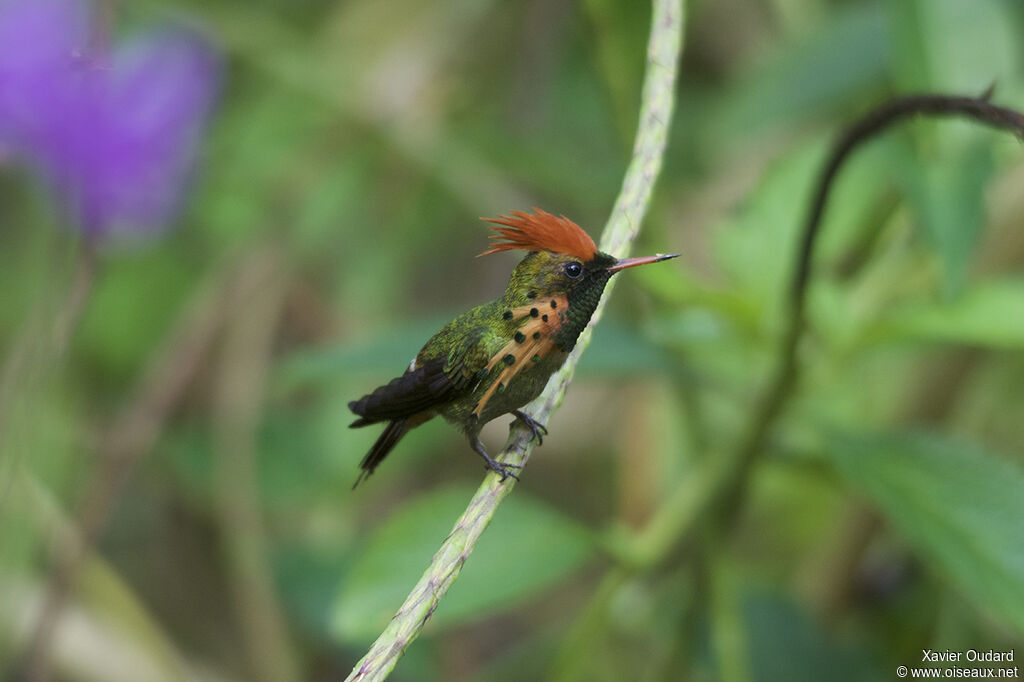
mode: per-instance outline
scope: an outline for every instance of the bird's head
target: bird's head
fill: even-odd
[[[571,304],[577,301],[592,312],[605,286],[612,275],[624,269],[674,258],[678,254],[658,254],[646,257],[619,259],[598,250],[592,238],[578,225],[564,216],[558,217],[535,207],[533,214],[515,210],[511,216],[483,219],[499,226],[490,237],[498,241],[480,256],[506,250],[521,249],[529,251],[528,255],[517,265],[510,280],[507,295],[514,302],[540,297],[566,296]]]

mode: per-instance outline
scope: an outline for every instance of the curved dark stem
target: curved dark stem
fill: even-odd
[[[739,442],[722,496],[725,502],[735,502],[752,460],[761,449],[770,429],[786,403],[798,378],[797,350],[806,322],[806,298],[814,252],[831,189],[840,170],[853,151],[867,141],[896,123],[917,115],[964,117],[994,128],[1014,132],[1024,141],[1024,113],[992,104],[989,99],[993,92],[991,88],[979,97],[923,94],[898,97],[884,103],[850,125],[836,140],[817,182],[810,210],[802,228],[795,269],[789,289],[790,308],[781,346],[777,370],[744,437]],[[734,508],[739,505],[729,504],[727,508]]]
[[[792,307],[789,329],[802,327],[805,297],[810,273],[810,264],[820,228],[831,186],[847,157],[860,145],[902,119],[917,115],[948,116],[966,117],[994,128],[1015,132],[1024,140],[1024,113],[989,103],[991,88],[980,97],[968,97],[930,94],[905,96],[890,100],[868,113],[845,130],[835,143],[817,185],[811,210],[803,227],[797,265],[790,289]]]
[[[839,170],[854,149],[898,121],[917,114],[968,117],[990,126],[1015,132],[1024,139],[1024,114],[990,104],[987,94],[977,98],[936,95],[921,95],[897,98],[886,102],[849,126],[837,139],[819,177],[807,219],[802,228],[797,261],[789,288],[789,309],[775,371],[736,444],[724,457],[710,459],[708,469],[685,481],[662,506],[637,540],[633,554],[607,576],[578,632],[580,639],[587,637],[592,623],[606,614],[613,597],[632,574],[668,564],[677,549],[693,546],[698,554],[702,550],[701,531],[708,537],[719,537],[738,516],[746,483],[755,460],[792,394],[798,379],[797,349],[805,326],[805,301],[812,257],[828,197]],[[698,570],[700,562],[691,562]]]

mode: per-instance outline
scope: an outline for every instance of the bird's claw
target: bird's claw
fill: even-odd
[[[497,474],[501,477],[501,482],[504,482],[509,476],[519,482],[519,477],[510,469],[521,469],[523,465],[508,463],[500,463],[492,460],[486,464],[487,468]]]
[[[538,445],[543,445],[543,435],[548,435],[548,430],[545,425],[537,421],[527,414],[519,410],[513,410],[513,414],[517,420],[521,421],[531,432],[533,437],[538,441]]]
[[[498,474],[503,482],[510,476],[519,482],[519,477],[510,469],[522,469],[522,464],[506,463],[502,463],[498,462],[489,456],[478,437],[473,436],[470,441],[471,447],[484,459],[486,468]]]

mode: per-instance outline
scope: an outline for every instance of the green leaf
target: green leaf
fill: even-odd
[[[933,566],[980,605],[1024,634],[1024,471],[1017,465],[964,444],[922,435],[906,435],[856,439],[838,438],[828,450],[841,475],[873,501],[914,547]]]
[[[743,613],[746,636],[749,640],[749,653],[755,682],[786,682],[794,680],[822,680],[822,671],[828,670],[827,678],[834,682],[853,682],[883,679],[879,665],[864,648],[838,638],[813,620],[809,614],[783,595],[751,588],[743,597]]]
[[[314,385],[336,383],[340,375],[378,375],[385,380],[402,372],[427,340],[448,321],[443,318],[431,318],[388,329],[365,339],[347,344],[299,351],[284,359],[277,368],[274,377],[276,382],[284,391]]]
[[[672,357],[649,339],[641,331],[606,317],[594,334],[592,343],[578,365],[579,376],[589,377],[594,376],[636,378],[642,376],[662,376],[673,371],[674,362]]]
[[[879,323],[868,335],[873,339],[905,339],[974,345],[1010,349],[1024,348],[1024,279],[1011,278],[981,283],[950,302],[929,302],[900,308]]]
[[[166,332],[197,274],[190,263],[181,258],[181,252],[166,248],[152,249],[105,260],[101,277],[97,278],[76,342],[90,360],[101,364],[96,376],[112,383],[130,377]]]
[[[989,84],[1002,84],[1016,77],[1021,47],[1009,3],[987,0],[965,3],[958,0],[909,0],[888,4],[894,52],[893,69],[898,91],[911,92],[979,93]],[[911,125],[916,143],[904,183],[917,217],[942,264],[944,290],[948,295],[962,289],[969,262],[977,244],[979,231],[984,224],[984,189],[990,182],[994,167],[991,148],[998,135],[970,120],[948,121],[931,120]]]
[[[813,120],[829,109],[836,110],[862,98],[864,93],[873,90],[884,78],[890,57],[891,42],[886,25],[886,13],[875,3],[852,3],[842,9],[829,14],[815,28],[796,40],[785,43],[776,51],[750,60],[750,68],[739,78],[734,80],[721,104],[708,110],[707,134],[712,141],[732,145],[747,144],[750,139],[764,136],[765,130],[777,125],[800,126],[809,119]]]
[[[995,136],[986,136],[957,155],[919,155],[912,161],[904,180],[909,198],[922,224],[926,235],[943,266],[943,289],[948,294],[962,291],[969,263],[978,242],[979,234],[985,220],[983,207],[984,191],[993,173],[991,146]],[[949,124],[941,130],[949,131]]]
[[[506,501],[435,613],[436,624],[450,626],[513,606],[545,589],[580,568],[592,554],[593,542],[584,529],[545,504],[519,492]],[[346,642],[360,642],[374,638],[391,618],[422,573],[474,493],[469,487],[448,487],[411,500],[377,528],[344,581],[333,609],[332,629],[336,636]]]
[[[898,89],[905,92],[925,91],[977,93],[989,83],[1004,83],[1013,79],[1017,71],[1021,46],[1019,33],[1014,30],[1019,24],[1012,12],[1012,3],[995,0],[973,0],[969,3],[958,0],[909,0],[887,4],[892,42],[895,77]]]
[[[767,168],[740,208],[713,237],[716,259],[735,285],[729,293],[733,298],[743,297],[740,312],[747,317],[753,311],[763,324],[776,324],[786,303],[802,225],[806,217],[807,199],[826,157],[826,138],[818,138],[782,155]],[[894,159],[903,154],[889,139],[865,146],[844,168],[829,201],[813,266],[817,272],[825,272],[829,261],[840,261],[876,230],[879,206],[887,202],[888,186],[892,183]]]

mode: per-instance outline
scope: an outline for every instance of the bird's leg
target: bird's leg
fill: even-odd
[[[533,435],[537,440],[539,445],[543,445],[543,440],[542,435],[547,435],[548,433],[546,426],[535,420],[530,416],[520,410],[512,410],[513,415],[526,426],[530,429]]]
[[[499,463],[490,457],[484,447],[478,436],[474,436],[470,438],[470,446],[485,460],[487,468],[501,476],[501,482],[510,476],[518,481],[519,477],[510,470],[520,468],[522,465],[507,463]]]

